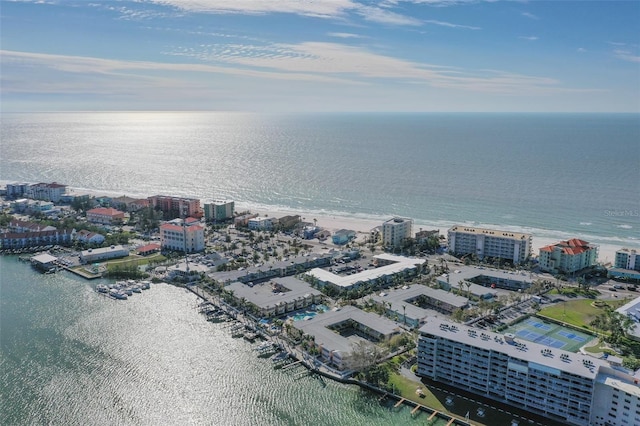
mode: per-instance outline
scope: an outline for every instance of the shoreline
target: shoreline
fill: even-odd
[[[421,229],[430,230],[438,229],[441,235],[447,236],[446,231],[454,225],[460,225],[509,231],[527,233],[532,235],[532,255],[537,256],[539,248],[572,238],[579,238],[599,246],[598,261],[603,264],[613,263],[615,259],[615,252],[622,248],[626,248],[640,250],[640,240],[631,242],[620,241],[618,245],[609,241],[617,239],[626,240],[630,237],[606,237],[581,233],[572,233],[558,230],[530,228],[532,227],[470,222],[456,222],[444,220],[418,220],[414,219],[413,233]],[[333,211],[296,208],[284,206],[269,206],[256,203],[239,202],[234,200],[236,205],[236,211],[242,211],[247,210],[262,216],[279,217],[290,215],[300,215],[303,220],[310,222],[317,218],[317,225],[332,232],[342,229],[348,229],[353,230],[360,234],[366,233],[379,226],[386,220],[391,219],[395,215],[352,213],[337,210]],[[146,198],[150,196],[139,193],[123,193],[119,191],[107,190],[100,190],[68,186],[68,193],[74,194],[88,194],[95,197],[104,196],[114,197],[125,196],[136,198]],[[5,185],[14,181],[0,180],[0,185]],[[176,195],[191,198],[198,198],[185,195]],[[601,240],[608,241],[602,244]]]
[[[311,217],[305,217],[306,222],[317,218],[317,225],[334,232],[340,229],[348,229],[356,231],[359,234],[368,234],[372,229],[382,226],[383,220],[377,221],[371,218],[367,219],[356,217],[347,217],[332,215],[308,215]],[[615,252],[621,248],[612,244],[598,244],[599,248],[598,261],[604,264],[609,263],[613,263],[615,259]],[[558,242],[562,240],[548,237],[542,237],[532,234],[532,254],[537,256],[539,249]],[[300,215],[299,211],[292,210],[288,211],[282,210],[265,210],[255,212],[263,216],[266,215],[270,217],[278,217],[278,215]],[[440,234],[447,238],[447,229],[439,229]],[[414,221],[414,233],[423,227],[416,229],[416,224]],[[434,230],[434,228],[424,226],[425,230]],[[391,219],[391,215],[386,219]]]

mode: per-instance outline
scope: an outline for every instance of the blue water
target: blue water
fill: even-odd
[[[591,242],[639,247],[639,158],[640,124],[638,115],[456,114],[423,114],[263,115],[232,113],[114,113],[3,114],[1,125],[0,181],[58,182],[111,195],[186,195],[203,199],[232,198],[240,208],[293,209],[303,213],[341,215],[383,220],[395,214],[414,218],[417,226],[445,228],[459,222],[506,227],[553,238],[580,237]],[[4,424],[225,424],[305,425],[321,420],[328,424],[361,425],[424,424],[424,416],[413,418],[409,409],[394,410],[354,387],[274,371],[269,363],[256,358],[245,340],[231,338],[221,325],[208,323],[197,313],[194,295],[163,284],[122,303],[99,296],[90,283],[65,273],[42,276],[14,258],[2,257],[0,263],[0,422]],[[497,411],[486,416],[503,419],[493,424],[509,424]],[[475,406],[464,407],[462,400],[456,407],[475,414]]]
[[[197,197],[201,199],[230,198],[243,208],[292,209],[313,213],[385,219],[395,214],[413,218],[417,226],[446,228],[456,223],[496,226],[532,232],[537,236],[555,238],[580,237],[590,242],[640,247],[640,117],[636,114],[381,114],[267,115],[228,113],[113,112],[97,113],[5,114],[2,118],[0,179],[4,181],[54,181],[110,194],[150,196],[157,193]]]

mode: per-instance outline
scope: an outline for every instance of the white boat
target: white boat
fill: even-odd
[[[106,285],[102,284],[98,284],[96,287],[96,291],[100,292],[101,293],[107,293],[109,292],[109,288]]]
[[[126,300],[128,298],[127,294],[123,292],[116,289],[111,289],[109,292],[110,295],[116,299],[122,300]]]

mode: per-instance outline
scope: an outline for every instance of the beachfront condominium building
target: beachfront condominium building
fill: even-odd
[[[615,252],[615,268],[640,271],[640,253],[633,249],[624,248],[619,250]]]
[[[234,201],[228,200],[216,200],[209,203],[204,203],[204,215],[206,221],[221,221],[229,219],[233,217],[235,205]]]
[[[597,264],[598,247],[580,239],[570,239],[540,248],[539,253],[539,266],[542,271],[553,273],[571,274]]]
[[[383,245],[389,247],[400,247],[404,241],[412,237],[412,233],[413,219],[395,217],[384,222],[382,228]]]
[[[27,190],[30,185],[29,183],[7,183],[6,186],[6,195],[8,199],[15,199],[20,198],[24,196]]]
[[[25,196],[29,198],[40,200],[49,201],[56,203],[60,202],[62,196],[66,191],[66,185],[59,184],[55,182],[51,183],[39,183],[31,185],[26,189]]]
[[[168,219],[192,217],[197,218],[201,218],[203,214],[199,199],[156,195],[148,198],[151,207],[158,209],[165,213]]]
[[[203,226],[195,224],[189,226],[185,225],[179,225],[172,223],[165,223],[160,226],[160,237],[162,249],[181,251],[187,253],[198,252],[203,251],[205,247],[204,230]]]
[[[518,341],[511,335],[502,335],[457,324],[432,316],[420,330],[417,359],[417,374],[422,377],[496,400],[565,424],[602,426],[609,425],[639,425],[640,413],[639,401],[640,389],[632,376],[618,369],[614,369],[607,361],[589,356],[548,347],[537,343]]]
[[[480,228],[457,225],[448,230],[448,238],[449,252],[459,256],[470,255],[474,255],[481,260],[488,257],[502,259],[510,261],[514,264],[519,264],[525,262],[530,257],[531,251],[532,238],[531,234]]]

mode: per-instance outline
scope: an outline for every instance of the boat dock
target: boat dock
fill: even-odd
[[[401,398],[394,406],[394,408],[398,408],[399,407],[405,402],[405,398]]]
[[[282,369],[283,370],[293,367],[293,366],[301,364],[303,362],[301,359],[290,364],[283,366]]]

